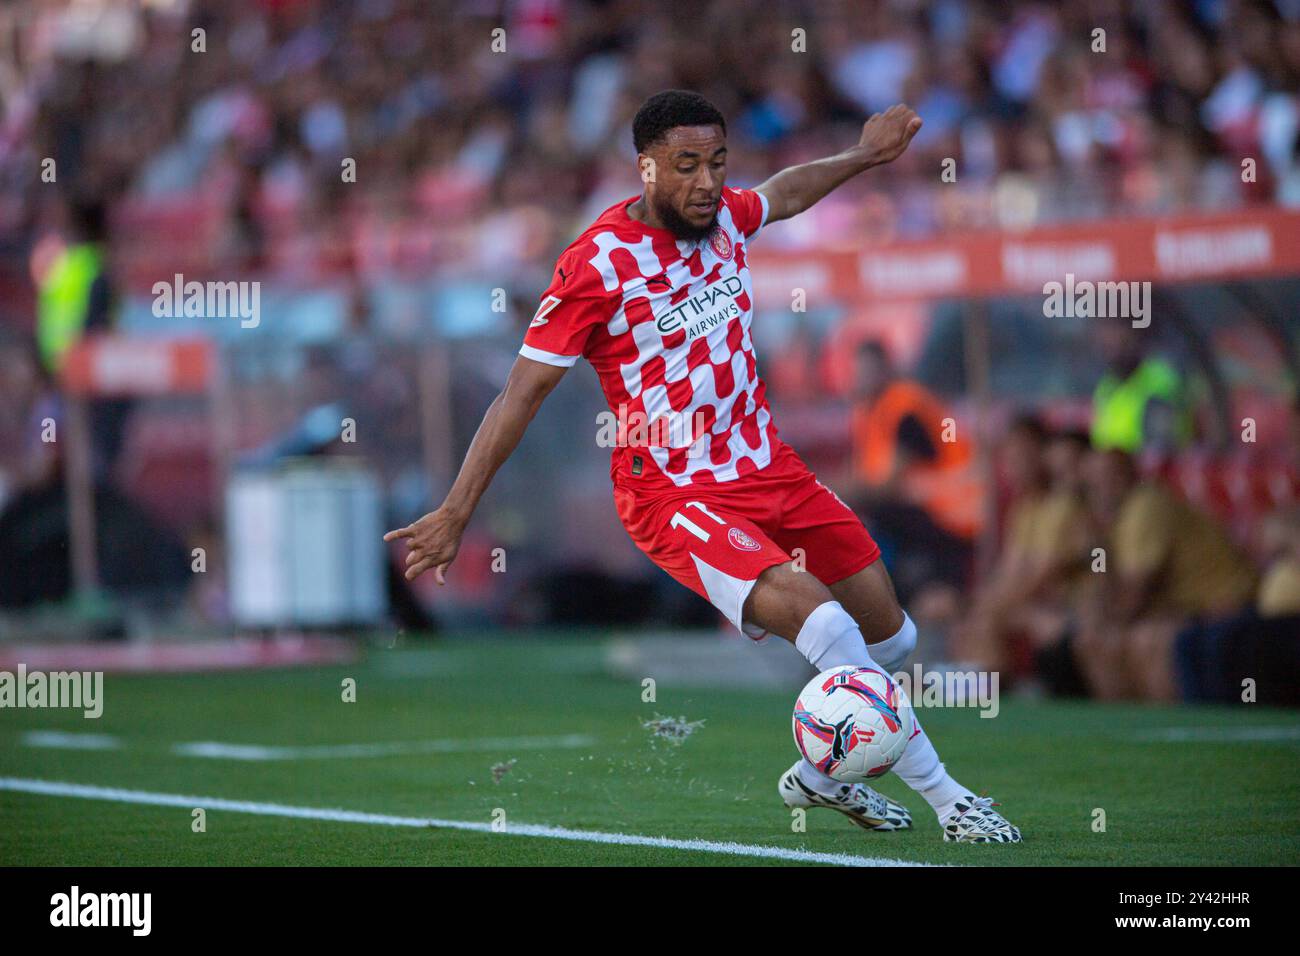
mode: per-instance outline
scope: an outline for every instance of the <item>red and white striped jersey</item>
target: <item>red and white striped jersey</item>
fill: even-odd
[[[679,240],[669,231],[641,224],[626,213],[635,196],[609,207],[559,258],[555,274],[526,333],[520,354],[536,361],[568,367],[584,356],[596,370],[609,406],[620,422],[631,422],[630,438],[615,448],[610,473],[652,481],[658,473],[677,486],[730,481],[769,465],[777,439],[750,335],[753,310],[751,280],[746,261],[747,243],[768,219],[767,199],[753,190],[724,188],[713,233],[699,242]]]

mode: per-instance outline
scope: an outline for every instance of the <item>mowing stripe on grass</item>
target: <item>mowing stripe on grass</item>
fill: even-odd
[[[1216,727],[1155,728],[1135,733],[1133,739],[1147,741],[1178,742],[1267,742],[1300,740],[1300,726],[1274,726],[1234,727]]]
[[[46,780],[0,777],[0,790],[42,795],[190,809],[201,807],[206,810],[323,821],[401,827],[448,829],[497,835],[490,823],[395,816],[337,809],[317,808],[113,788]],[[910,861],[791,849],[777,847],[691,839],[677,839],[595,831],[584,831],[543,825],[514,823],[498,835],[557,839],[573,841],[670,849],[778,860],[860,867],[925,865]]]
[[[380,757],[386,756],[512,750],[574,749],[590,746],[595,743],[595,736],[581,734],[504,738],[451,739],[305,746],[264,746],[201,741],[175,744],[172,748],[173,754],[190,757],[247,761],[277,761]]]
[[[330,745],[282,746],[226,743],[205,741],[178,743],[171,746],[171,752],[177,756],[244,761],[277,761],[364,758],[426,754],[520,750],[577,749],[594,745],[596,738],[585,733],[553,736],[528,736],[505,738],[449,739]],[[72,733],[57,731],[29,731],[20,740],[27,747],[55,749],[98,750],[120,749],[124,744],[120,739],[109,735]]]
[[[44,731],[29,731],[20,738],[25,746],[40,748],[82,750],[112,750],[121,748],[121,741],[112,735],[89,733],[79,733],[48,730]]]

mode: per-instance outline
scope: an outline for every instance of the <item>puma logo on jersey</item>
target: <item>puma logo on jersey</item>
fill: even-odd
[[[559,305],[562,300],[556,296],[550,295],[543,300],[530,323],[530,328],[534,328],[547,324],[549,320],[546,316],[555,308]]]

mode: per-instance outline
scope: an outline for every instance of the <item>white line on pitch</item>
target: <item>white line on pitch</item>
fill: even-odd
[[[451,739],[305,746],[267,746],[200,741],[174,744],[171,751],[179,756],[246,761],[276,761],[380,757],[401,755],[514,750],[572,749],[590,746],[596,742],[592,735],[570,734],[571,735],[502,738]]]
[[[30,731],[22,735],[21,741],[25,746],[43,748],[79,750],[112,750],[121,748],[121,741],[114,736],[103,734],[66,732],[48,730],[46,731]]]
[[[450,829],[496,835],[490,823],[395,816],[337,809],[289,806],[278,804],[111,788],[45,780],[0,777],[0,790],[60,797],[67,797],[146,805],[224,811],[266,816],[398,827]],[[501,835],[556,839],[592,843],[651,847],[778,860],[862,867],[879,866],[919,866],[923,864],[902,860],[800,850],[777,847],[693,839],[676,839],[607,832],[575,830],[544,825],[512,823]]]
[[[1300,726],[1260,726],[1256,727],[1228,727],[1156,728],[1136,733],[1135,739],[1150,741],[1179,742],[1256,742],[1300,740]]]

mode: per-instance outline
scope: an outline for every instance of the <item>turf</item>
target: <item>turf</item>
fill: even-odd
[[[0,776],[490,824],[495,810],[505,811],[505,834],[300,820],[211,811],[205,833],[193,833],[189,810],[0,791],[0,863],[25,865],[370,865],[731,865],[775,862],[677,849],[595,844],[510,835],[510,823],[762,845],[942,864],[1109,865],[1295,865],[1300,852],[1300,714],[1275,710],[1154,707],[1004,700],[997,718],[983,720],[975,710],[921,710],[923,722],[955,777],[996,798],[1027,839],[1019,846],[944,845],[927,806],[891,775],[878,786],[911,806],[919,827],[893,835],[864,833],[830,810],[810,811],[805,832],[793,832],[791,814],[775,796],[775,780],[795,758],[788,720],[794,691],[707,690],[658,684],[656,702],[643,702],[641,682],[605,676],[599,641],[516,638],[449,642],[413,649],[372,649],[364,661],[349,667],[180,676],[107,676],[104,717],[94,721],[60,710],[0,710]],[[279,746],[563,735],[590,734],[596,743],[576,749],[509,747],[474,752],[254,762],[184,757],[170,751],[175,742],[204,741]],[[39,749],[22,742],[32,729],[115,735],[123,749],[99,751]],[[1212,733],[1282,727],[1273,740],[1156,742],[1139,737],[1162,728],[1200,728]],[[652,738],[641,723],[659,714],[705,721],[700,730],[678,744]],[[348,676],[357,681],[356,703],[342,702],[341,683]],[[498,783],[489,768],[512,758],[516,762]]]

